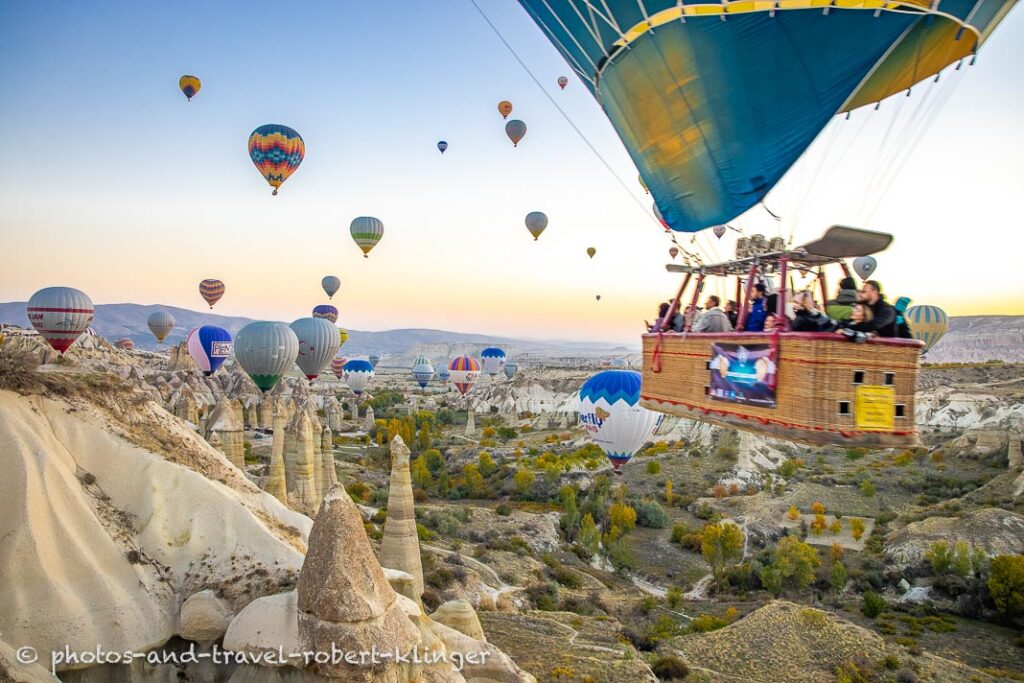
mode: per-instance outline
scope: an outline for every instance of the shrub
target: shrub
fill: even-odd
[[[530,586],[526,589],[527,596],[534,605],[536,609],[544,611],[556,611],[558,608],[558,589],[556,584],[552,583],[538,583]]]
[[[931,565],[932,570],[935,575],[940,576],[949,573],[953,560],[952,553],[949,544],[943,540],[932,543],[927,551],[925,557]]]
[[[1024,615],[1024,555],[1001,555],[993,559],[990,566],[990,574],[987,584],[993,600],[998,610],[1006,617],[1012,619]]]
[[[842,524],[837,518],[829,527],[830,532],[834,535],[836,535],[840,533],[842,529]]]
[[[869,498],[874,496],[876,492],[876,486],[871,480],[866,478],[861,483],[859,488],[862,495]]]
[[[652,460],[647,463],[646,468],[647,474],[652,475],[658,475],[661,471],[661,467],[659,461]]]
[[[796,506],[791,504],[787,513],[787,517],[792,521],[797,521],[801,516]]]
[[[727,618],[706,614],[702,614],[692,620],[688,627],[688,631],[692,633],[705,633],[723,628],[731,623]]]
[[[826,509],[824,505],[819,501],[814,501],[811,506],[811,512],[815,515],[824,515]]]
[[[516,495],[521,498],[527,496],[533,488],[536,478],[534,472],[524,469],[516,470],[513,480],[514,484],[514,491]]]
[[[865,522],[859,518],[852,518],[850,521],[850,525],[853,538],[859,541],[863,535],[865,528]]]
[[[667,516],[664,510],[659,503],[653,500],[647,500],[639,503],[636,508],[636,520],[638,525],[649,528],[658,529],[666,528],[668,521]]]
[[[668,588],[666,595],[666,602],[672,609],[678,608],[682,601],[683,595],[681,588],[675,586]]]
[[[510,505],[506,503],[501,503],[495,507],[495,514],[502,516],[508,516],[512,514],[512,509]]]
[[[618,528],[621,533],[627,533],[635,528],[637,520],[637,513],[635,509],[624,503],[615,503],[609,507],[609,523],[612,528]]]
[[[799,468],[798,460],[788,459],[779,468],[779,473],[787,479],[793,477],[797,472]]]
[[[726,496],[727,490],[725,486],[721,484],[715,484],[711,490],[712,495],[716,498],[722,498]]]
[[[678,681],[685,680],[688,676],[690,672],[688,665],[680,657],[672,655],[658,657],[651,665],[651,668],[656,677],[661,681]]]
[[[425,526],[421,523],[417,523],[416,527],[417,531],[417,535],[420,541],[424,542],[432,540],[435,538],[435,534]]]
[[[886,609],[886,603],[883,597],[873,591],[866,591],[863,595],[861,609],[862,613],[869,618],[874,619],[880,615]]]

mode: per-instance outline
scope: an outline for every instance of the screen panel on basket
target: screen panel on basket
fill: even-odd
[[[776,360],[776,349],[769,343],[754,344],[712,343],[712,358],[708,364],[710,375],[709,395],[714,400],[770,408],[776,408],[775,378],[777,369]]]

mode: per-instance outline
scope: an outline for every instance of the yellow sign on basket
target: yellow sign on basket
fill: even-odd
[[[870,431],[890,431],[894,429],[895,409],[895,389],[891,386],[864,385],[857,387],[855,403],[855,422],[857,430]]]

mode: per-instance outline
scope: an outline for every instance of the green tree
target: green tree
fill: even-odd
[[[874,619],[878,616],[885,610],[886,604],[884,598],[880,595],[870,590],[865,592],[863,596],[861,610],[863,614],[869,618]]]
[[[674,498],[673,493],[673,483],[671,480],[667,480],[665,483],[664,493],[666,505],[670,507],[673,505]]]
[[[660,473],[661,469],[660,463],[656,460],[652,460],[647,463],[646,468],[647,474],[652,475],[656,475]]]
[[[420,451],[424,451],[430,448],[432,444],[432,439],[429,424],[425,423],[419,430],[417,443]]]
[[[848,577],[848,573],[842,561],[834,561],[831,566],[828,579],[831,588],[837,596],[842,592],[846,584]]]
[[[517,497],[522,498],[526,497],[531,491],[534,485],[536,478],[532,471],[523,469],[518,469],[513,477],[514,491]]]
[[[971,551],[970,544],[964,540],[958,540],[953,547],[951,571],[955,574],[965,578],[970,576],[973,570],[971,558]]]
[[[489,477],[496,471],[496,465],[491,454],[487,451],[481,451],[478,457],[478,468],[482,477]]]
[[[773,556],[772,567],[779,571],[782,584],[801,589],[805,588],[813,581],[821,562],[815,550],[809,545],[792,536],[785,536],[777,545]]]
[[[709,524],[704,527],[702,534],[701,554],[711,567],[717,585],[721,586],[722,573],[726,565],[739,560],[742,556],[743,542],[744,542],[743,533],[737,525],[731,522],[724,522],[715,524]]]
[[[931,566],[933,573],[938,576],[944,575],[949,573],[953,563],[953,554],[948,542],[944,540],[940,540],[931,544],[925,555]]]
[[[585,559],[589,560],[596,555],[600,547],[600,532],[596,525],[592,516],[588,513],[582,517],[575,547],[578,554]]]
[[[465,493],[468,498],[477,498],[482,496],[484,492],[484,483],[483,478],[478,467],[472,463],[468,463],[462,468],[463,482],[463,488]]]
[[[1008,618],[1013,619],[1024,615],[1024,555],[1002,555],[996,557],[991,561],[989,578],[987,584],[997,609]]]
[[[446,465],[444,457],[439,450],[432,448],[423,452],[420,457],[424,459],[426,465],[430,472],[434,477],[438,477],[445,469]]]
[[[860,491],[863,496],[869,498],[873,497],[876,493],[876,487],[874,483],[869,479],[866,478],[860,482]]]
[[[411,475],[414,485],[422,489],[428,489],[433,482],[433,477],[426,463],[426,460],[422,455],[413,461],[411,467]]]
[[[783,577],[781,571],[773,567],[767,567],[762,570],[760,577],[762,586],[776,597],[782,593],[783,585]]]
[[[563,486],[560,492],[561,496],[561,506],[563,510],[560,521],[560,527],[566,540],[571,543],[574,540],[580,519],[580,515],[577,505],[577,498],[575,489],[570,486]]]

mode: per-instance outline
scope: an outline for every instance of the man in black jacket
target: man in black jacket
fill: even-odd
[[[859,301],[867,305],[873,313],[873,333],[880,337],[896,337],[896,326],[897,314],[895,308],[884,300],[880,284],[874,280],[868,280],[863,282],[858,294]]]

